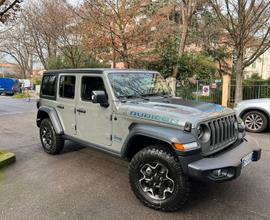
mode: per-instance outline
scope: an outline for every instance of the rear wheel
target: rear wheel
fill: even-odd
[[[173,155],[163,146],[151,146],[142,150],[135,155],[129,165],[129,181],[132,189],[137,198],[148,207],[164,211],[175,211],[184,206],[188,198],[190,189],[190,184],[188,178],[183,172],[180,163],[176,161]]]
[[[243,116],[243,120],[245,124],[246,128],[247,131],[257,133],[262,132],[267,128],[268,122],[266,115],[259,111],[254,111],[256,110],[248,112]]]
[[[56,133],[50,119],[46,118],[47,119],[43,119],[40,125],[40,138],[44,151],[48,153],[53,155],[58,154],[63,150],[64,144],[64,140],[60,135],[56,134]]]

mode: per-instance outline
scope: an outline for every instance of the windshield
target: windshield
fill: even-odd
[[[132,98],[148,96],[160,96],[169,95],[170,91],[164,79],[157,73],[150,73],[147,72],[143,73],[110,73],[109,75],[109,79],[111,84],[114,91],[115,96],[118,98]]]

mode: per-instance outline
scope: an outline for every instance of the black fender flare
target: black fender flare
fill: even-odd
[[[39,127],[42,118],[41,116],[44,112],[48,115],[52,123],[56,133],[60,135],[64,134],[64,130],[57,113],[55,109],[51,107],[41,106],[43,107],[40,107],[37,113],[37,126]]]
[[[142,136],[152,138],[160,141],[165,142],[172,146],[175,143],[180,143],[182,144],[194,142],[196,141],[196,138],[189,132],[182,131],[179,129],[167,127],[159,126],[160,125],[140,124],[136,124],[131,126],[130,127],[130,131],[123,145],[121,152],[122,157],[126,156],[129,149],[130,144],[134,138],[138,136]]]

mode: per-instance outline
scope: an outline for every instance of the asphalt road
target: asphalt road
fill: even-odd
[[[43,152],[38,136],[38,130],[35,125],[35,112],[34,104],[23,101],[17,101],[0,97],[0,104],[0,144],[0,148],[14,152],[17,156],[16,163],[0,171],[0,220],[27,219],[94,219],[145,219],[149,220],[170,219],[270,219],[270,146],[270,133],[251,135],[256,139],[263,149],[262,158],[260,162],[250,164],[242,172],[241,177],[233,181],[215,185],[197,183],[193,184],[193,189],[190,200],[185,209],[174,213],[164,213],[152,210],[143,206],[135,197],[129,187],[128,180],[128,163],[89,148],[85,148],[73,143],[67,143],[65,150],[60,156],[50,156]]]
[[[36,103],[34,100],[28,99],[15,99],[11,97],[5,96],[0,96],[0,115],[20,114],[23,113],[29,112],[33,112],[35,111]]]

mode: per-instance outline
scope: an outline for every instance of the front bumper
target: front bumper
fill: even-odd
[[[237,142],[232,146],[225,150],[208,157],[200,158],[198,160],[188,161],[190,162],[185,161],[186,168],[185,170],[188,176],[199,180],[215,182],[220,182],[230,180],[238,177],[241,173],[242,167],[242,163],[241,161],[243,158],[251,153],[253,153],[251,158],[252,162],[260,160],[261,154],[261,150],[255,140],[251,137],[247,137],[247,141]]]

